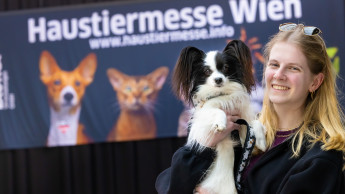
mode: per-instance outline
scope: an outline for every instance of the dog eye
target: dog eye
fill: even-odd
[[[228,65],[224,65],[223,67],[223,71],[228,71],[229,70],[229,66]]]
[[[54,83],[54,85],[60,85],[61,83],[61,81],[59,80],[55,80]]]
[[[209,69],[205,69],[204,73],[205,73],[206,76],[210,76],[212,73],[213,72]]]
[[[75,81],[75,85],[78,86],[80,86],[80,82],[79,81]]]

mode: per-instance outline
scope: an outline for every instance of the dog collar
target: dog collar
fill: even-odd
[[[207,101],[214,98],[222,96],[228,95],[230,94],[221,92],[213,95],[206,96],[205,98],[200,98],[199,100],[197,95],[194,95],[193,98],[193,103],[194,107],[200,106],[201,109],[206,102]]]

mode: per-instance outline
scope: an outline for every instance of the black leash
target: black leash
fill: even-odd
[[[241,184],[241,179],[243,175],[245,169],[248,165],[250,160],[250,157],[254,148],[256,142],[256,138],[254,134],[254,132],[247,122],[243,119],[238,119],[235,123],[242,125],[246,125],[247,128],[247,132],[246,137],[239,162],[237,168],[234,169],[236,169],[235,176],[235,184],[238,191],[242,191],[243,193],[243,188]]]

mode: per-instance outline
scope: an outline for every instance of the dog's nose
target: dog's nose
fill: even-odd
[[[70,102],[73,98],[73,94],[71,93],[67,93],[64,95],[64,99],[68,102]]]
[[[216,84],[221,84],[223,81],[223,79],[221,78],[216,78],[214,79]]]

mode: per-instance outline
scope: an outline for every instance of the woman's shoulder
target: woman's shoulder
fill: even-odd
[[[322,147],[323,144],[321,142],[317,142],[310,147],[301,158],[306,162],[313,161],[315,162],[320,161],[330,163],[332,163],[338,166],[342,167],[343,163],[343,154],[341,151],[333,150],[323,150]]]

